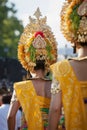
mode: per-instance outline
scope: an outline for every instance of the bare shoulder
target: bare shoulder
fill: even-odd
[[[51,86],[52,80],[47,80],[45,81],[46,85],[47,88],[51,88]]]
[[[69,60],[69,63],[74,66],[75,65],[77,61],[76,61],[72,59],[73,60]]]
[[[45,90],[44,88],[45,92],[45,96],[49,98],[51,98],[51,85],[52,81],[50,80],[48,81],[46,81],[45,86]]]
[[[70,60],[69,62],[73,69],[78,79],[79,80],[83,81],[87,81],[87,77],[86,79],[87,75],[87,60],[79,60],[81,61],[77,60]]]
[[[75,66],[79,67],[87,65],[87,60],[69,60],[69,62],[73,67],[77,67]]]

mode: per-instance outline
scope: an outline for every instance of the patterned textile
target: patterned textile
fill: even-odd
[[[65,120],[65,124],[66,130],[87,130],[87,104],[84,104],[84,102],[83,98],[87,98],[87,82],[82,82],[78,81],[78,80],[70,64],[67,60],[63,60],[65,61],[62,61],[51,66],[51,69],[54,75],[55,79],[59,81],[62,92],[62,100],[64,108]],[[86,106],[86,110],[85,108]]]
[[[43,122],[44,130],[47,130],[48,124],[48,118],[49,108],[41,108],[40,110],[42,114],[42,118],[44,123]],[[61,114],[60,120],[58,124],[58,130],[65,130],[65,121],[64,116],[65,115]],[[22,117],[22,125],[20,130],[28,130],[27,123],[23,112]]]
[[[48,98],[43,97],[39,96],[38,97],[33,86],[32,82],[29,80],[30,81],[25,81],[16,83],[15,82],[14,87],[16,94],[17,98],[20,102],[23,109],[24,115],[25,113],[25,118],[28,126],[28,130],[46,130],[48,119],[48,110],[50,103],[50,99]],[[27,129],[26,127],[21,130],[25,130]]]

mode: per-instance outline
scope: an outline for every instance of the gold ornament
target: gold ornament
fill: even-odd
[[[40,17],[42,16],[40,11],[39,8],[38,8],[34,14],[35,18],[31,18],[33,17],[29,16],[30,23],[25,27],[24,31],[21,36],[19,41],[18,50],[18,58],[24,68],[28,71],[34,71],[34,67],[36,66],[36,60],[45,60],[45,67],[47,73],[49,70],[49,66],[54,63],[56,62],[57,58],[57,43],[52,32],[50,27],[46,24],[46,19],[47,19],[46,17],[42,18]]]
[[[83,43],[87,42],[87,0],[70,0],[72,1],[67,0],[66,1],[63,6],[61,12],[61,28],[62,32],[67,40],[71,42],[72,43],[82,42]]]
[[[53,77],[53,81],[51,87],[51,92],[52,94],[56,94],[60,92],[61,90],[60,85],[57,80]]]

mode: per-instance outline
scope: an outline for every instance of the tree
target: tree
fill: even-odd
[[[0,56],[3,57],[17,57],[17,47],[20,36],[20,34],[21,34],[23,30],[23,26],[21,21],[19,20],[18,19],[15,15],[17,12],[17,10],[15,10],[15,6],[12,2],[11,5],[8,0],[0,0]]]

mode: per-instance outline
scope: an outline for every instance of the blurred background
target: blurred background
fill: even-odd
[[[22,68],[21,64],[18,62],[17,57],[17,47],[20,36],[23,31],[23,28],[28,24],[29,20],[29,16],[33,16],[34,13],[38,7],[39,7],[43,17],[46,16],[47,16],[47,24],[51,27],[57,41],[58,45],[58,60],[61,60],[65,58],[72,57],[76,54],[73,53],[73,49],[70,45],[65,39],[62,34],[60,30],[60,13],[62,5],[64,1],[65,0],[50,0],[21,0],[0,0],[0,88],[4,87],[4,88],[6,87],[11,90],[13,89],[13,83],[21,80],[25,80],[27,76],[28,76],[26,71]]]
[[[13,87],[13,83],[18,81],[22,80],[24,75],[26,75],[26,71],[24,70],[20,64],[17,59],[17,46],[19,39],[21,32],[22,34],[23,28],[23,22],[17,18],[16,13],[17,13],[17,9],[15,8],[15,4],[10,2],[8,1],[10,0],[0,0],[0,88],[5,88],[12,89]]]

